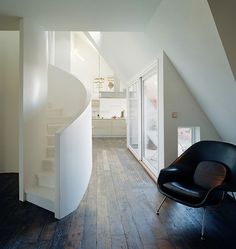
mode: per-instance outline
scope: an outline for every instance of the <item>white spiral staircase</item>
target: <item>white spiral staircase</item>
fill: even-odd
[[[37,172],[35,172],[35,182],[34,186],[29,187],[25,190],[26,196],[26,200],[48,210],[54,212],[56,218],[62,218],[75,210],[78,206],[86,190],[90,178],[92,167],[92,156],[91,115],[90,98],[85,88],[81,82],[70,74],[49,64],[49,96],[50,94],[47,110],[46,145],[45,155]],[[69,98],[63,101],[60,94],[67,94],[66,91],[71,91],[70,87],[72,87],[73,94],[70,94]],[[73,111],[68,114],[69,110],[74,106]],[[57,89],[56,94],[53,89]],[[73,103],[68,103],[68,99]]]

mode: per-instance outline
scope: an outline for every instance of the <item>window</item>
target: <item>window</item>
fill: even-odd
[[[179,156],[185,151],[192,145],[197,142],[200,141],[200,127],[178,127],[178,156]]]

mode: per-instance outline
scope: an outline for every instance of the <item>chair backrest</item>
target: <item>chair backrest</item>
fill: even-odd
[[[195,168],[196,168],[199,163],[203,161],[212,161],[220,163],[226,166],[227,170],[227,175],[226,180],[229,185],[231,189],[231,191],[236,191],[236,146],[232,144],[223,142],[215,141],[201,141],[199,142],[198,142],[193,145],[187,150],[177,159],[175,163],[183,163]]]

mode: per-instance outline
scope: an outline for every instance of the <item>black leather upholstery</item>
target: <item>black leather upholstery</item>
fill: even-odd
[[[163,187],[168,191],[173,194],[187,196],[185,197],[192,198],[200,199],[203,198],[205,196],[206,192],[205,190],[198,186],[193,184],[189,184],[178,182],[168,182],[164,184],[163,183]]]
[[[158,178],[158,188],[161,193],[170,198],[185,205],[193,207],[198,207],[211,205],[219,203],[222,199],[223,193],[229,191],[236,192],[236,146],[232,144],[216,141],[202,141],[193,145],[179,157],[168,167],[162,170],[161,171]],[[196,168],[199,163],[205,161],[211,161],[225,166],[226,170],[226,177],[222,184],[216,187],[209,189],[204,189],[196,184],[193,179]]]

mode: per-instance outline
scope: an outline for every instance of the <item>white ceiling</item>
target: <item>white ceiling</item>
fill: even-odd
[[[92,41],[90,34],[88,34],[88,38],[91,40],[108,63],[122,82],[122,83],[127,84],[134,76],[142,71],[154,61],[157,57],[156,44],[153,44],[148,37],[142,32],[96,32],[99,33],[99,39],[96,41]]]
[[[157,8],[161,0],[0,0],[0,15],[7,15],[28,18],[32,18],[42,26],[49,30],[70,30],[85,31],[89,30],[110,31],[139,31],[144,29]]]

